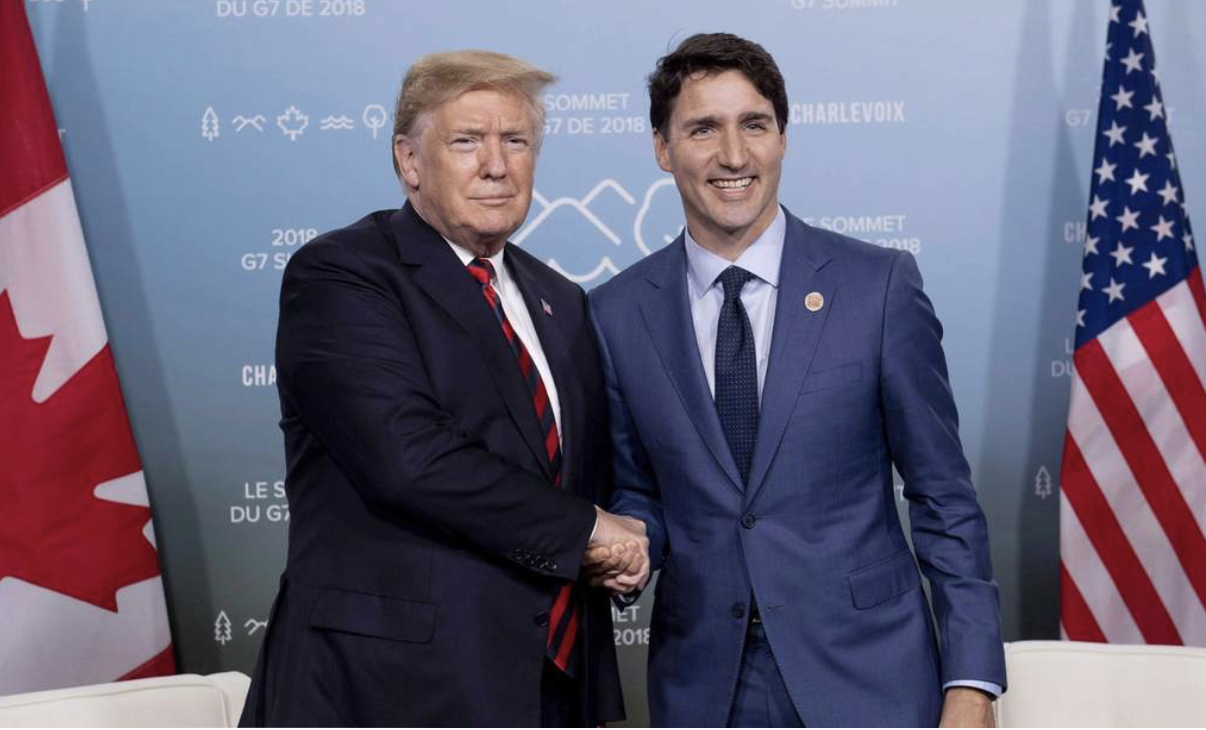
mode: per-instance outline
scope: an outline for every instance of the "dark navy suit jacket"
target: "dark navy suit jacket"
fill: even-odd
[[[727,720],[739,669],[751,595],[755,597],[778,665],[800,716],[810,726],[936,725],[945,681],[971,679],[1005,685],[997,587],[992,578],[985,519],[977,503],[958,435],[957,416],[940,341],[941,332],[912,256],[810,227],[789,214],[772,341],[762,399],[757,441],[748,484],[742,484],[723,435],[698,351],[688,301],[683,236],[592,292],[591,307],[602,350],[611,409],[616,478],[613,510],[640,518],[647,523],[655,565],[661,565],[653,611],[648,682],[652,722],[662,726],[723,726]],[[895,508],[893,464],[904,478],[914,550],[910,551]],[[920,580],[917,562],[931,585],[937,636]],[[808,293],[820,292],[825,304],[816,312],[804,306]]]
[[[408,206],[398,211],[382,211],[313,240],[292,258],[283,279],[276,359],[287,463],[286,487],[291,513],[288,559],[242,720],[257,725],[539,726],[548,611],[562,582],[577,579],[584,549],[596,519],[592,501],[606,502],[610,489],[606,401],[583,291],[510,243],[504,258],[526,301],[560,396],[564,489],[554,488],[532,400],[509,346],[478,285],[443,239]],[[585,588],[580,685],[589,725],[623,716],[607,595]]]

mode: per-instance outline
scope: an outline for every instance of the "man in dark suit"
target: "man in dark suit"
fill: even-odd
[[[977,503],[959,440],[957,418],[940,340],[942,333],[912,256],[809,227],[780,206],[777,189],[786,148],[787,98],[783,79],[771,55],[755,43],[727,34],[694,35],[661,60],[648,82],[658,165],[675,176],[687,223],[678,239],[592,292],[591,305],[603,352],[615,449],[616,494],[611,509],[646,522],[654,567],[660,566],[650,640],[649,695],[653,724],[673,726],[870,726],[984,725],[991,722],[990,700],[1005,687],[997,586],[993,583],[985,518]],[[931,587],[937,633],[897,514],[892,466],[904,477],[915,555]]]
[[[345,228],[318,237],[293,256],[283,278],[276,358],[288,470],[286,484],[291,515],[288,560],[241,721],[257,725],[590,725],[624,717],[607,598],[580,578],[588,548],[638,571],[647,545],[641,523],[596,509],[610,492],[606,399],[582,290],[505,240],[526,217],[543,120],[537,94],[553,77],[531,65],[502,54],[471,51],[425,56],[408,71],[398,98],[393,157],[409,201],[401,210],[376,212]]]

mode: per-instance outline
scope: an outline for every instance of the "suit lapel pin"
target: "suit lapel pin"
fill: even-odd
[[[814,291],[806,295],[804,302],[806,308],[811,312],[816,312],[822,309],[824,305],[824,297],[820,292]]]
[[[553,316],[553,311],[551,305],[546,301],[542,298],[540,301],[541,306],[544,313],[549,316]]]

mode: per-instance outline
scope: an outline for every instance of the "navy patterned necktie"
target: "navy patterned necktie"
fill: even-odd
[[[757,433],[759,410],[755,345],[751,324],[740,298],[742,288],[755,275],[736,266],[730,266],[717,277],[724,289],[724,298],[719,317],[715,354],[714,385],[714,399],[722,428],[744,485],[748,479]]]

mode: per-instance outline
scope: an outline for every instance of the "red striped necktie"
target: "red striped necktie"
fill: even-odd
[[[558,433],[547,389],[528,351],[507,319],[498,294],[491,283],[495,277],[493,264],[486,258],[477,258],[468,263],[467,270],[481,285],[482,293],[499,323],[505,337],[517,359],[520,371],[529,389],[543,438],[547,457],[556,486],[560,488],[562,457]],[[558,668],[573,675],[572,657],[576,642],[580,617],[573,582],[568,582],[561,587],[555,600],[549,619],[546,653]]]

